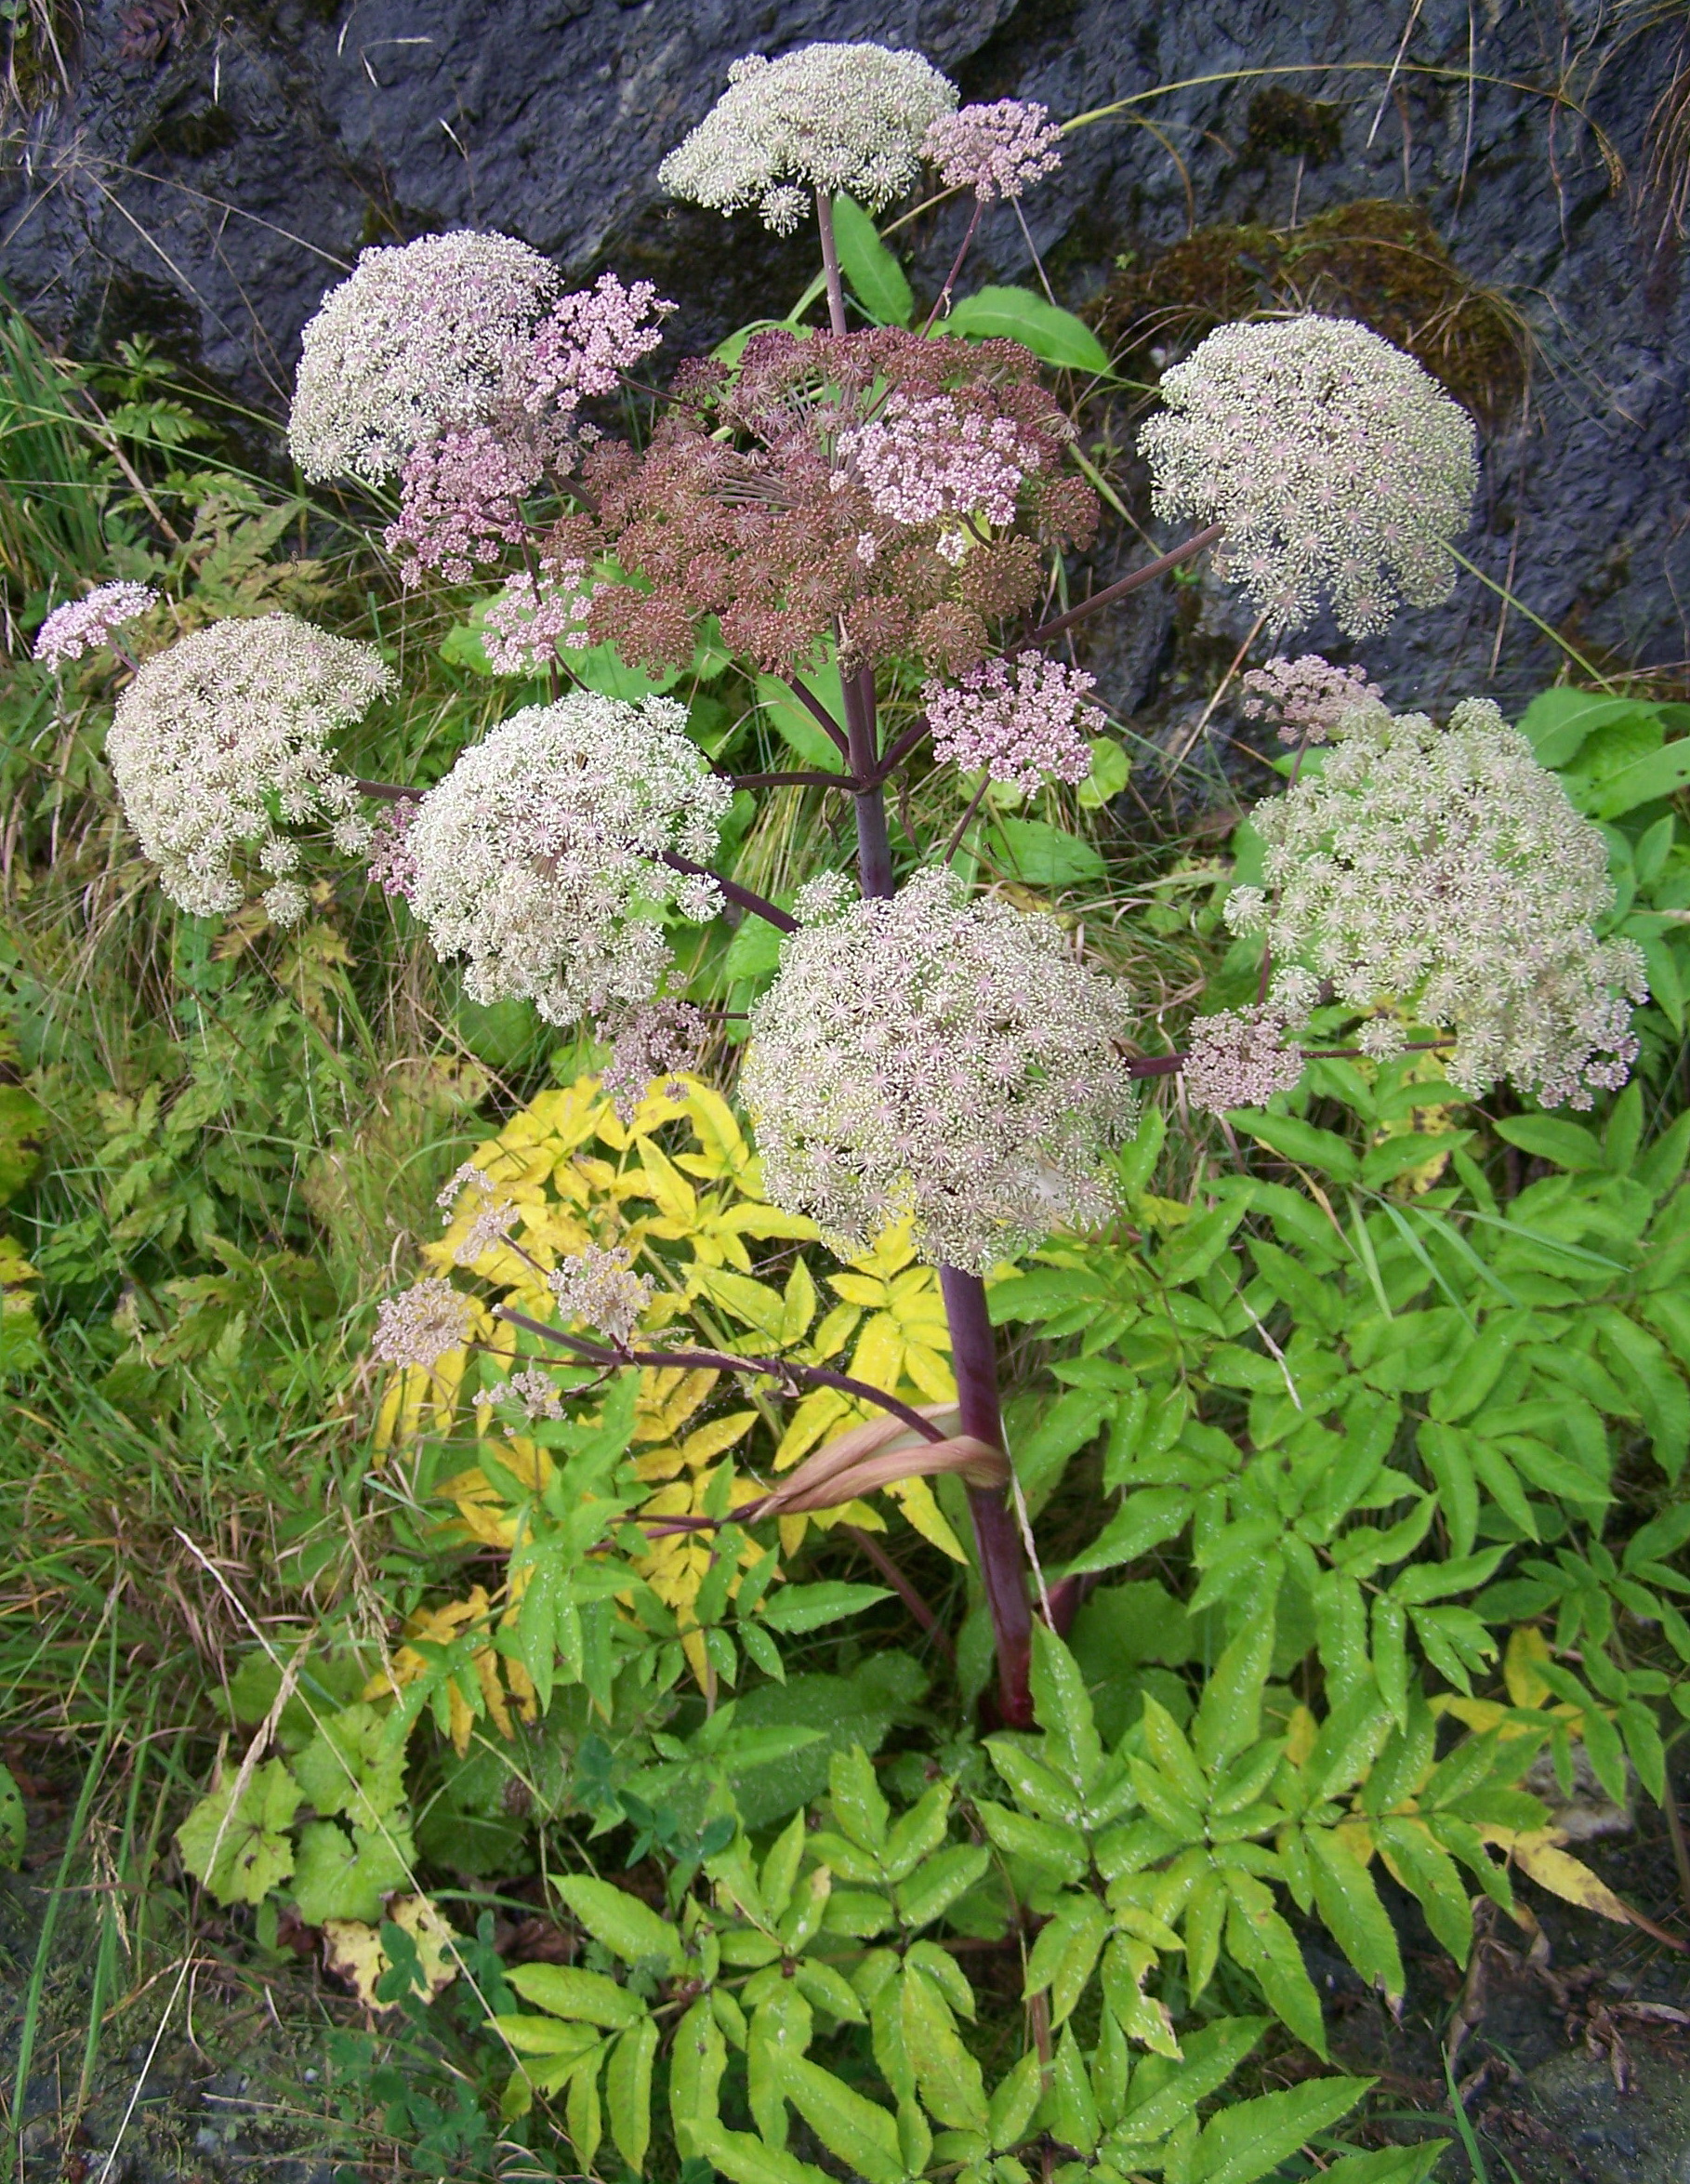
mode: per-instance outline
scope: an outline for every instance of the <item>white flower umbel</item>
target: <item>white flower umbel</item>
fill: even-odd
[[[703,121],[662,164],[658,179],[669,193],[727,214],[756,203],[767,226],[779,234],[792,232],[810,204],[809,192],[847,192],[874,213],[908,189],[919,174],[922,143],[933,120],[957,109],[957,88],[918,53],[866,44],[817,43],[799,48],[772,62],[760,55],[746,56],[730,68],[730,87]]]
[[[1449,595],[1456,576],[1449,542],[1468,523],[1477,479],[1474,428],[1468,416],[1413,359],[1358,323],[1312,314],[1282,321],[1221,326],[1161,379],[1165,412],[1142,427],[1138,445],[1151,466],[1158,514],[1224,525],[1223,565],[1281,631],[1304,625],[1326,601],[1345,630],[1358,636],[1384,626],[1401,602],[1432,605]]]
[[[336,770],[332,740],[394,685],[394,676],[372,647],[320,630],[287,615],[217,622],[180,640],[144,663],[117,703],[106,749],[125,814],[172,901],[196,915],[232,911],[245,897],[231,863],[240,846],[279,881],[266,899],[279,923],[303,913],[307,897],[283,878],[297,864],[297,846],[280,827],[316,820],[332,826],[337,848],[356,854],[368,840],[354,781]]]
[[[1423,714],[1352,713],[1319,772],[1255,809],[1251,819],[1264,841],[1264,892],[1238,889],[1226,904],[1234,928],[1265,931],[1275,958],[1300,959],[1353,1009],[1393,1001],[1396,1013],[1455,1034],[1447,1071],[1460,1088],[1476,1094],[1502,1077],[1546,1105],[1591,1106],[1592,1091],[1622,1085],[1638,1047],[1630,1028],[1631,1004],[1647,998],[1640,952],[1630,940],[1599,941],[1591,924],[1614,903],[1604,840],[1490,701],[1465,700],[1443,731]],[[1361,1041],[1371,1052],[1402,1043],[1393,1030]]]
[[[548,262],[525,244],[501,235],[456,232],[363,252],[352,276],[329,292],[306,329],[288,427],[290,449],[309,480],[348,474],[376,482],[398,472],[411,450],[446,428],[481,422],[502,391],[513,347],[528,334],[558,291],[558,278]]]
[[[971,900],[948,870],[924,869],[890,900],[866,900],[801,927],[783,944],[779,976],[755,1006],[742,1089],[756,1127],[769,1197],[786,1211],[810,1213],[841,1250],[859,1251],[886,1222],[911,1212],[922,1258],[976,1272],[1036,1245],[1058,1225],[1104,1219],[1114,1203],[1099,1158],[1129,1130],[1135,1106],[1128,1075],[1111,1042],[1127,1035],[1130,1014],[1125,990],[1078,965],[1056,920],[990,898]]]
[[[38,662],[55,668],[111,642],[111,632],[147,612],[157,602],[158,592],[139,583],[120,581],[99,587],[78,600],[61,604],[46,615],[36,635],[32,656]]]
[[[483,1005],[512,997],[534,999],[546,1020],[561,1025],[653,998],[668,958],[658,911],[667,905],[698,922],[714,916],[721,901],[714,881],[684,876],[661,861],[668,853],[703,865],[714,855],[733,793],[684,734],[685,708],[672,700],[650,696],[638,705],[578,691],[549,706],[524,708],[463,753],[442,782],[425,798],[404,838],[415,873],[409,899],[442,958],[464,957],[466,992]]]

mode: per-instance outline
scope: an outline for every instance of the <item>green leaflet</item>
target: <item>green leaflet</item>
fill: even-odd
[[[1338,2077],[1310,2081],[1286,2091],[1235,2103],[1222,2110],[1203,2126],[1190,2171],[1192,2184],[1252,2184],[1269,2174],[1316,2132],[1325,2129],[1353,2107],[1373,2084],[1373,2080]]]
[[[802,2058],[790,2056],[782,2058],[780,2072],[784,2091],[825,2146],[868,2184],[901,2184],[905,2173],[895,2116],[845,2085],[838,2078]]]
[[[670,1970],[679,1968],[683,1953],[680,1932],[671,1922],[660,1918],[640,1900],[589,1875],[572,1875],[561,1882],[559,1891],[570,1909],[592,1935],[630,1966],[652,1962]]]

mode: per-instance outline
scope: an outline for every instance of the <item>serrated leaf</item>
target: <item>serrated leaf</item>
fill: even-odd
[[[683,2160],[697,2156],[696,2134],[717,2123],[719,2085],[727,2065],[726,2043],[716,2020],[710,1996],[701,1996],[690,2005],[676,2030],[669,2058],[669,2106],[677,2149]]]
[[[671,1922],[661,1918],[640,1900],[593,1876],[574,1874],[559,1883],[559,1892],[571,1911],[592,1936],[629,1965],[656,1963],[672,1971],[679,1968],[684,1954],[679,1930]]]
[[[505,1974],[508,1983],[525,2000],[561,2019],[585,2022],[609,2030],[622,2030],[641,2022],[647,2015],[647,2005],[636,1995],[605,1976],[576,1967],[537,1963],[509,1966]]]
[[[705,2161],[733,2184],[835,2184],[826,2172],[746,2133],[728,2129],[715,2122],[693,2126],[691,2134],[695,2158]]]
[[[928,2111],[943,2125],[984,2133],[989,2120],[980,2065],[958,2037],[949,2008],[934,1983],[920,1969],[906,1966],[900,1979],[898,2011],[904,2050]]]
[[[763,1621],[773,1629],[787,1635],[801,1634],[859,1613],[892,1595],[885,1587],[830,1581],[812,1584],[785,1586],[772,1596],[763,1610]]]
[[[605,2097],[613,2140],[627,2167],[637,2176],[640,2175],[650,2140],[652,2079],[659,2030],[655,2020],[649,2018],[622,2034],[613,2046],[605,2073]]]
[[[852,2090],[835,2075],[803,2058],[785,2055],[779,2066],[783,2089],[824,2146],[866,2184],[902,2184],[905,2174],[896,2119],[891,2113]]]
[[[1389,2003],[1393,2005],[1404,1991],[1404,1971],[1394,1932],[1367,1869],[1341,1828],[1309,1828],[1304,1832],[1315,1899],[1324,1924],[1365,1980],[1383,1990]]]
[[[1357,2104],[1373,2084],[1373,2079],[1335,2077],[1311,2080],[1287,2090],[1230,2104],[1208,2122],[1199,2138],[1190,2172],[1191,2184],[1257,2184],[1319,2131],[1325,2130]]]

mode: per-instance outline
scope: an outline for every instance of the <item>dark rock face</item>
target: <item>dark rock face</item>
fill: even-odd
[[[812,237],[775,242],[746,214],[731,224],[658,196],[657,162],[715,99],[733,58],[826,37],[918,46],[973,98],[1037,97],[1060,118],[1119,107],[1070,139],[1064,171],[1027,199],[1027,221],[1061,299],[1081,306],[1102,288],[1121,254],[1155,252],[1198,224],[1255,219],[1275,226],[1360,198],[1412,196],[1429,214],[1466,273],[1496,289],[1531,329],[1534,350],[1527,403],[1490,437],[1472,560],[1603,666],[1665,665],[1690,655],[1685,442],[1690,323],[1652,113],[1689,51],[1671,21],[1617,34],[1593,4],[1433,0],[1391,16],[1329,0],[297,0],[185,27],[161,49],[135,53],[134,7],[88,6],[75,102],[37,116],[27,152],[1,184],[0,276],[46,329],[84,351],[139,328],[269,411],[282,411],[303,323],[364,244],[478,223],[522,235],[581,277],[605,265],[654,278],[681,304],[668,352],[699,346],[798,292],[812,271]],[[1446,609],[1413,615],[1363,652],[1402,702],[1436,702],[1491,682],[1512,693],[1549,681],[1560,657],[1529,622],[1470,576]],[[1092,640],[1116,703],[1142,698],[1168,650],[1169,602]],[[918,289],[936,290],[962,222],[955,202],[902,232]],[[984,223],[972,279],[1031,279],[1029,248],[1011,209],[998,206]],[[1126,531],[1099,558],[1100,581],[1139,550]],[[1249,621],[1221,608],[1214,634],[1235,645]]]

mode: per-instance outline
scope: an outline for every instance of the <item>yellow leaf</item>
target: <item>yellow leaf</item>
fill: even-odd
[[[1300,1703],[1293,1708],[1287,1722],[1287,1731],[1286,1756],[1294,1767],[1301,1767],[1305,1765],[1313,1751],[1318,1736],[1319,1725],[1310,1709]]]
[[[1513,1704],[1520,1708],[1540,1708],[1551,1695],[1550,1687],[1536,1672],[1536,1664],[1551,1660],[1551,1647],[1543,1632],[1535,1625],[1524,1625],[1513,1630],[1506,1650],[1503,1671],[1505,1683]]]
[[[823,1387],[801,1399],[792,1412],[775,1454],[774,1468],[781,1471],[793,1465],[841,1421],[854,1414],[854,1408],[846,1396],[835,1390]]]
[[[887,1281],[911,1264],[916,1256],[913,1239],[913,1220],[907,1216],[888,1224],[874,1240],[867,1251],[853,1256],[848,1264],[865,1273],[878,1275]]]
[[[1639,1924],[1633,1912],[1591,1871],[1559,1847],[1560,1831],[1546,1830],[1515,1834],[1510,1846],[1514,1861],[1535,1881],[1562,1899],[1617,1923]]]
[[[904,1351],[904,1370],[927,1400],[933,1402],[945,1402],[954,1399],[957,1393],[956,1382],[948,1357],[920,1343],[910,1341]]]
[[[774,1289],[743,1275],[695,1264],[689,1286],[704,1294],[768,1342],[778,1343],[784,1313],[783,1300]]]
[[[841,1273],[829,1277],[829,1286],[843,1299],[870,1310],[882,1310],[889,1302],[888,1284],[882,1279],[849,1273]]]
[[[386,1915],[411,1936],[417,1952],[419,1979],[413,1981],[412,1992],[427,2003],[456,1979],[456,1933],[427,1896],[408,1895],[392,1899]],[[348,1980],[358,1999],[368,2008],[391,2009],[399,2003],[377,2003],[376,1990],[380,1979],[390,1967],[376,1928],[356,1920],[330,1919],[323,1922],[328,1970]]]
[[[802,1340],[813,1319],[818,1299],[813,1280],[802,1257],[797,1257],[794,1262],[783,1296],[781,1319],[776,1338],[782,1348],[790,1347]]]
[[[650,1186],[650,1195],[668,1219],[692,1225],[696,1220],[698,1208],[697,1195],[680,1172],[660,1149],[643,1138],[640,1144],[640,1158]]]
[[[864,1326],[852,1358],[850,1375],[889,1394],[896,1394],[903,1373],[905,1341],[896,1320],[888,1313],[874,1313]]]
[[[914,1529],[954,1561],[966,1565],[970,1557],[939,1506],[928,1481],[920,1477],[912,1477],[898,1482],[888,1489]]]
[[[860,1308],[847,1304],[841,1304],[831,1309],[822,1319],[809,1350],[806,1362],[824,1363],[842,1351],[860,1320]]]
[[[688,1436],[682,1446],[684,1461],[689,1467],[694,1468],[739,1442],[759,1422],[759,1413],[753,1410],[728,1414],[696,1430]]]

